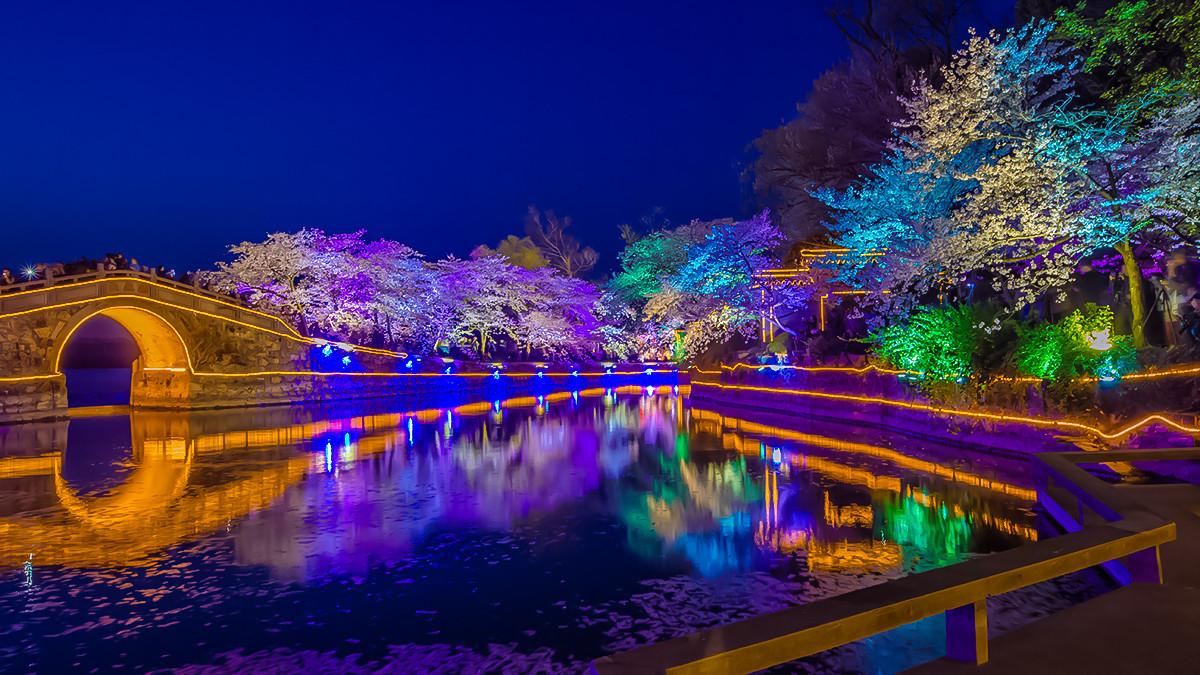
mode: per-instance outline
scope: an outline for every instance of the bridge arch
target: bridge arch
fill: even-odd
[[[164,315],[146,308],[123,304],[105,304],[104,306],[88,305],[73,314],[57,331],[61,337],[55,341],[51,355],[54,371],[61,373],[63,354],[72,337],[79,328],[97,316],[104,316],[117,322],[132,336],[140,353],[133,364],[130,389],[130,405],[137,407],[183,408],[187,406],[191,376],[193,370],[189,350],[181,329]]]

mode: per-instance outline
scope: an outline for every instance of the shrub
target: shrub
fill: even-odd
[[[919,307],[906,321],[879,329],[870,336],[876,347],[876,351],[898,368],[919,372],[937,378],[971,377],[974,373],[973,364],[976,350],[984,329],[977,310],[970,306],[954,307]]]
[[[1075,311],[1056,325],[1044,324],[1019,331],[1016,359],[1021,372],[1047,380],[1060,381],[1082,375],[1090,375],[1106,380],[1117,380],[1136,369],[1136,351],[1129,336],[1119,336],[1114,334],[1112,309],[1089,303],[1084,309]]]

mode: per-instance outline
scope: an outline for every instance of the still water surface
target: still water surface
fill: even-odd
[[[140,413],[0,429],[0,672],[182,669],[193,672],[330,669],[360,672],[581,672],[590,658],[836,594],[1033,541],[1040,525],[1025,464],[851,428],[787,422],[693,408],[676,389],[630,387],[452,406],[456,402],[426,401],[388,408],[304,407],[192,414]],[[937,617],[776,670],[783,672],[895,672],[943,653],[943,624]],[[993,633],[1106,590],[1102,577],[1086,571],[991,601]]]

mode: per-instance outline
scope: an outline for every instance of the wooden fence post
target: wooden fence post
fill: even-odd
[[[1158,545],[1150,548],[1131,554],[1126,558],[1126,566],[1129,572],[1132,583],[1151,583],[1162,584],[1161,564]]]
[[[988,662],[988,639],[986,599],[980,599],[971,604],[945,611],[946,628],[947,656],[953,659],[979,665]]]

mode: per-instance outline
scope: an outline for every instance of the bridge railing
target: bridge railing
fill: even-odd
[[[213,299],[246,307],[250,306],[236,296],[215,292],[200,286],[198,277],[191,283],[184,283],[168,277],[159,275],[154,271],[146,272],[134,270],[98,270],[79,274],[64,276],[54,276],[22,282],[0,287],[0,295],[14,294],[101,279],[125,277],[142,279],[188,292],[207,296]]]
[[[35,280],[23,283],[0,287],[0,315],[31,310],[63,303],[74,303],[113,295],[111,284],[95,283],[106,281],[131,281],[149,282],[141,294],[150,299],[186,309],[226,318],[273,332],[286,334],[295,332],[289,323],[276,316],[253,309],[238,298],[210,291],[195,284],[187,284],[149,272],[129,270],[100,270],[81,274]],[[119,294],[127,294],[127,290],[121,289]]]
[[[988,658],[986,598],[1025,587],[1085,568],[1125,558],[1129,581],[1162,583],[1157,546],[1175,539],[1175,524],[1162,519],[1076,465],[1110,460],[1110,453],[1044,453],[1036,458],[1045,477],[1095,509],[1107,522],[1034,543],[836,596],[594,660],[591,672],[598,675],[749,673],[857,641],[940,613],[945,615],[948,657],[982,665]],[[1114,461],[1169,458],[1131,453],[1111,456]],[[1170,454],[1172,459],[1200,457],[1200,451],[1190,449]]]

